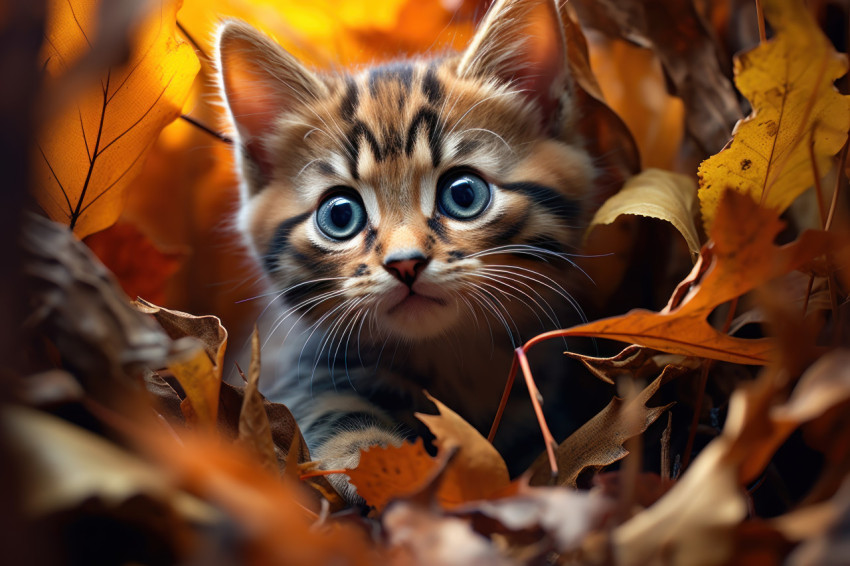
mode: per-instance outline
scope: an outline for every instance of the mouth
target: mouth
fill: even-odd
[[[410,312],[420,311],[437,306],[444,306],[447,304],[445,300],[416,293],[411,291],[408,295],[387,311],[390,315],[405,311]]]

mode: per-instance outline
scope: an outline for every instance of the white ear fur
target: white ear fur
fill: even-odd
[[[219,84],[239,146],[239,160],[243,175],[253,193],[268,181],[274,164],[267,145],[267,136],[273,130],[276,119],[284,112],[324,94],[325,87],[319,78],[273,40],[247,23],[236,20],[228,20],[218,30],[215,58]]]
[[[556,136],[560,133],[564,110],[572,91],[572,87],[568,69],[565,37],[556,0],[496,0],[480,26],[472,42],[463,55],[458,67],[458,75],[462,77],[495,78],[512,85],[519,90],[541,110],[541,126],[546,133]]]

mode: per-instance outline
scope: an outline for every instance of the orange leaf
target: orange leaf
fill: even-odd
[[[479,432],[456,413],[426,393],[427,397],[438,407],[440,415],[427,415],[416,412],[416,417],[424,423],[436,437],[434,442],[440,451],[446,451],[458,448],[457,453],[447,465],[437,497],[443,505],[451,506],[478,499],[485,499],[507,488],[510,482],[507,466],[499,453]]]
[[[162,251],[143,233],[133,224],[121,221],[109,228],[85,238],[85,243],[115,276],[128,296],[133,297],[139,296],[144,297],[154,303],[161,304],[166,301],[166,286],[170,279],[181,267],[188,254],[184,252]]]
[[[746,196],[728,190],[721,201],[711,234],[713,241],[705,246],[692,273],[674,293],[674,299],[686,292],[680,304],[669,303],[660,313],[637,309],[621,316],[603,319],[568,329],[545,333],[531,340],[526,348],[544,339],[560,336],[591,336],[638,344],[671,353],[708,358],[743,364],[765,365],[776,353],[776,344],[770,339],[744,339],[732,337],[712,327],[706,319],[715,308],[781,275],[797,269],[826,250],[830,237],[826,232],[806,231],[796,242],[780,247],[772,244],[783,225],[776,212],[761,207]],[[703,274],[702,279],[694,284],[697,274]]]
[[[418,438],[414,443],[405,442],[399,447],[392,446],[382,447],[374,446],[362,451],[358,468],[347,471],[351,484],[355,486],[359,495],[380,513],[390,501],[415,494],[422,489],[439,464],[437,460],[428,455],[424,448],[422,439]]]
[[[150,11],[137,28],[126,64],[109,68],[98,81],[74,95],[74,104],[64,104],[59,112],[49,120],[39,138],[32,183],[38,205],[54,220],[68,224],[81,237],[100,231],[116,221],[123,207],[123,191],[139,170],[151,144],[164,126],[178,117],[199,67],[193,48],[175,37],[176,12],[180,6],[180,0],[162,0],[161,5]],[[91,50],[91,41],[96,41],[98,24],[109,26],[109,22],[96,22],[101,3],[93,0],[51,0],[43,59],[50,89],[61,92],[62,81],[73,64]]]

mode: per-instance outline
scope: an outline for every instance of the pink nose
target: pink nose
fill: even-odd
[[[409,287],[413,284],[418,276],[425,268],[430,260],[417,250],[406,252],[389,254],[384,261],[384,268],[397,279]]]

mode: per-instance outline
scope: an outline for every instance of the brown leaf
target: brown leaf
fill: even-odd
[[[615,379],[622,376],[638,379],[646,378],[657,373],[665,367],[671,365],[693,369],[699,367],[700,361],[693,358],[676,355],[665,354],[652,349],[637,345],[630,345],[614,356],[607,358],[598,358],[575,352],[564,352],[568,357],[578,360],[597,377],[608,383],[613,384]]]
[[[147,366],[162,366],[172,353],[173,342],[154,321],[136,311],[113,278],[87,247],[63,226],[36,216],[28,216],[21,242],[24,254],[23,276],[29,293],[30,315],[26,325],[43,331],[54,342],[72,373],[83,383],[89,393],[101,398],[110,389],[126,382],[126,376],[140,375]]]
[[[623,446],[625,441],[645,431],[670,405],[651,408],[644,406],[656,392],[679,369],[669,366],[653,382],[648,385],[629,403],[624,403],[623,399],[616,397],[599,413],[570,436],[556,448],[555,453],[558,466],[558,476],[554,480],[556,485],[574,487],[580,475],[586,469],[600,469],[625,457],[629,453]],[[531,476],[529,482],[533,485],[546,485],[552,480],[547,456],[544,452],[529,469]],[[636,422],[640,423],[639,429],[633,428]],[[635,419],[636,411],[640,416]]]
[[[477,499],[484,499],[508,487],[510,480],[506,464],[499,453],[479,432],[456,413],[426,393],[427,397],[437,406],[440,415],[428,415],[416,412],[416,417],[426,425],[435,436],[435,444],[442,453],[457,448],[457,452],[449,463],[444,473],[438,495],[439,501],[450,506]]]
[[[181,338],[188,337],[200,340],[207,355],[214,366],[220,371],[227,343],[228,334],[218,318],[212,315],[198,316],[157,306],[142,298],[137,298],[134,305],[139,311],[153,316],[166,331],[171,338],[177,340]]]
[[[255,326],[251,339],[252,349],[248,381],[246,385],[238,425],[238,440],[256,455],[261,464],[271,471],[278,471],[278,462],[269,422],[269,418],[266,412],[264,400],[258,389],[258,385],[260,374],[260,344],[258,331]]]
[[[697,11],[692,0],[664,0],[655,2],[598,0],[578,0],[572,3],[584,24],[604,32],[613,37],[620,37],[655,50],[673,87],[674,93],[684,101],[687,129],[707,155],[719,151],[729,139],[732,126],[742,115],[734,89],[722,69],[718,56],[720,49],[708,26]]]

